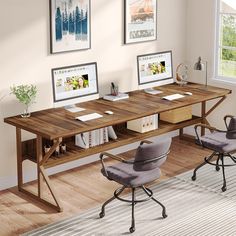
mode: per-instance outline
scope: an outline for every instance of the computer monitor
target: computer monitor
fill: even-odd
[[[66,106],[71,105],[82,102],[99,98],[98,84],[97,71],[97,62],[90,63],[77,65],[76,65],[52,69],[52,81],[53,89],[54,107]]]
[[[166,52],[161,52],[149,54],[141,55],[137,56],[138,75],[138,79],[139,89],[145,89],[172,83],[174,82],[173,78],[172,57],[172,51],[164,51]]]

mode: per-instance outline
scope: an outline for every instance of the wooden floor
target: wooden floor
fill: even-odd
[[[0,236],[11,235],[17,235],[39,227],[83,212],[89,209],[99,205],[109,198],[110,198],[117,184],[106,179],[100,173],[101,166],[99,162],[94,163],[58,174],[51,177],[52,182],[62,203],[64,210],[62,213],[58,213],[38,203],[18,192],[16,187],[14,188],[0,192]],[[166,163],[162,167],[162,179],[168,178],[194,168],[198,164],[203,161],[203,157],[210,153],[206,150],[202,149],[191,142],[180,140],[176,138],[172,141],[171,152]],[[133,151],[129,151],[123,156],[130,157],[133,153]]]

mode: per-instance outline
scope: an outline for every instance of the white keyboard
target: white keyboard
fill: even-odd
[[[171,101],[177,99],[179,99],[185,97],[184,95],[178,94],[172,94],[174,95],[170,95],[162,97],[162,99],[168,100]]]
[[[85,122],[83,121],[87,121],[100,118],[104,116],[97,113],[92,113],[90,114],[89,114],[81,116],[76,117],[76,119]]]

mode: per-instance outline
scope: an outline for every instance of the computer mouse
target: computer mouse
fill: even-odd
[[[103,113],[110,115],[115,114],[111,111],[108,110]]]
[[[190,92],[184,92],[185,95],[192,95],[192,93]]]

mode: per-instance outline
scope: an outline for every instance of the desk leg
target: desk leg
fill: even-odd
[[[50,182],[50,180],[44,168],[44,164],[52,154],[55,150],[56,146],[60,144],[61,140],[61,139],[57,140],[56,144],[52,147],[50,151],[44,157],[43,154],[42,137],[38,135],[37,134],[36,143],[37,167],[37,184],[38,190],[36,194],[32,191],[23,187],[22,172],[22,160],[21,139],[21,134],[20,130],[17,130],[17,149],[18,177],[18,181],[19,191],[20,191],[40,202],[58,211],[58,212],[62,212],[62,208],[59,200],[56,196],[55,191],[52,186]],[[47,199],[44,199],[42,195],[43,195],[44,190],[43,186],[44,180],[46,184],[54,201],[54,203],[53,203]]]
[[[42,198],[42,192],[43,192],[42,188],[43,182],[43,178],[41,174],[40,173],[40,162],[41,162],[43,157],[42,156],[42,138],[41,136],[37,136],[36,142],[38,143],[36,144],[37,150],[36,149],[37,156],[37,173],[38,189],[38,197]]]
[[[23,171],[22,164],[23,160],[22,155],[22,151],[21,134],[21,130],[20,128],[16,128],[16,136],[17,152],[17,169],[18,185],[18,190],[20,191],[23,185]]]
[[[55,193],[55,191],[53,187],[50,182],[50,180],[48,176],[45,171],[44,167],[42,166],[38,167],[40,168],[40,172],[42,175],[45,181],[52,196],[56,204],[56,209],[60,212],[62,212],[62,209],[61,204]]]
[[[206,122],[206,101],[203,101],[201,105],[201,110],[202,124],[205,124],[209,122]],[[205,128],[201,127],[201,136],[205,135]]]
[[[202,123],[205,124],[209,125],[210,127],[210,124],[207,119],[207,116],[209,116],[209,114],[213,112],[226,98],[226,96],[223,96],[211,109],[206,112],[206,101],[202,102],[202,107],[201,111]],[[202,127],[201,130],[201,135],[205,135],[205,128]]]
[[[61,213],[62,209],[60,202],[56,196],[55,191],[53,188],[53,187],[50,182],[50,180],[46,172],[45,171],[43,164],[47,161],[45,160],[49,158],[49,155],[47,155],[43,156],[42,149],[43,151],[42,138],[42,137],[38,135],[37,136],[37,147],[36,145],[37,151],[37,174],[38,180],[37,178],[38,184],[38,197],[43,200],[45,201],[42,196],[43,190],[43,182],[44,180],[56,204],[55,205],[49,202],[48,203],[54,208]],[[56,147],[56,144],[51,151],[50,149],[50,153],[51,155]],[[60,138],[57,142],[58,146],[62,140]]]
[[[223,97],[218,97],[221,99],[213,105],[207,112],[206,109],[206,101],[201,102],[201,123],[204,124],[211,126],[210,125],[210,124],[207,119],[207,118],[211,112],[212,113],[226,98],[226,96],[221,96]],[[193,136],[184,134],[183,129],[184,128],[180,128],[179,131],[179,138],[182,139],[191,139],[196,138]],[[201,127],[201,136],[205,135],[205,128],[203,127]]]
[[[183,129],[184,128],[180,128],[179,131],[179,138],[182,139],[183,139],[184,134]]]

